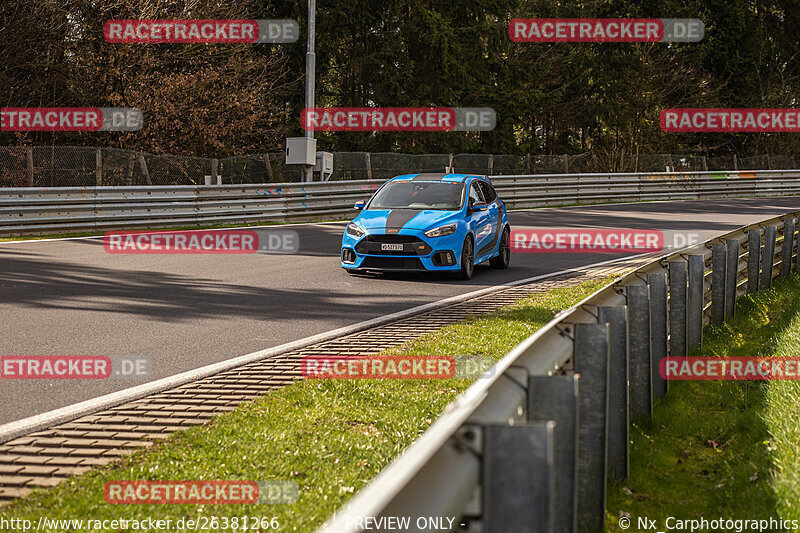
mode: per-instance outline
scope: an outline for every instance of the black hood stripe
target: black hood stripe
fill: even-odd
[[[392,209],[388,214],[386,218],[386,232],[388,233],[390,229],[395,230],[394,232],[398,231],[408,222],[423,210],[419,209]]]

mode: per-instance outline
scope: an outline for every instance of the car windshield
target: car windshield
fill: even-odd
[[[409,181],[407,182],[393,182],[389,183],[379,190],[368,206],[370,210],[407,208],[412,209],[445,210],[457,210],[461,208],[464,188],[464,183],[446,182],[433,182]]]

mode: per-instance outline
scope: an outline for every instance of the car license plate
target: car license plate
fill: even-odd
[[[403,244],[390,244],[382,243],[381,246],[381,250],[384,251],[402,251],[404,248]]]

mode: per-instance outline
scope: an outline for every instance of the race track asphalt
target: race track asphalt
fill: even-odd
[[[105,355],[149,358],[152,371],[147,380],[158,379],[404,309],[493,285],[621,257],[607,254],[513,254],[510,269],[501,271],[479,266],[473,279],[464,283],[445,276],[400,274],[382,277],[353,277],[339,269],[339,246],[344,224],[292,225],[301,237],[298,255],[114,255],[106,253],[99,238],[29,242],[0,242],[0,355]],[[512,227],[631,228],[693,233],[702,240],[784,212],[800,209],[800,197],[625,204],[513,211],[510,215]],[[4,380],[0,380],[0,425],[139,384],[144,381],[118,380]]]

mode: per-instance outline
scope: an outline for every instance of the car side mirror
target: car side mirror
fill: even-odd
[[[476,202],[471,205],[471,208],[473,212],[475,212],[484,211],[488,209],[488,204],[487,204],[483,202]]]
[[[354,207],[355,209],[359,210],[363,210],[366,204],[366,202],[362,200],[363,201],[359,201],[355,202]]]

